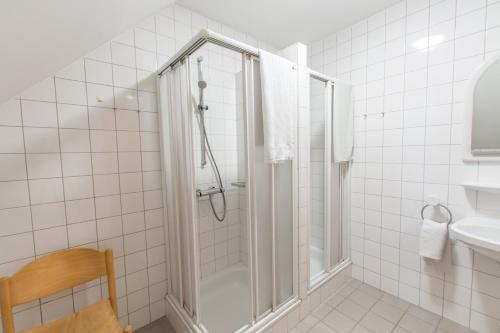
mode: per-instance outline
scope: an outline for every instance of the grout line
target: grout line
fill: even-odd
[[[139,126],[138,130],[139,140],[139,146],[141,151],[140,155],[141,173],[142,202],[143,206],[144,230],[145,230],[144,235],[145,246],[146,264],[147,268],[146,272],[148,281],[147,282],[148,304],[148,308],[149,316],[148,323],[150,323],[152,315],[151,314],[149,285],[150,285],[149,269],[148,246],[147,238],[146,221],[146,214],[145,212],[146,206],[144,186],[144,173],[142,153],[143,147],[143,136],[141,132],[141,123],[139,99],[139,94],[138,90],[136,91],[137,97],[137,108],[138,106],[137,114],[137,118]],[[158,68],[157,44],[155,39],[155,64]],[[136,70],[136,83],[138,89],[139,85],[137,74]],[[136,44],[136,34],[134,29],[134,44]],[[155,23],[155,34],[156,32],[156,18],[153,18]]]
[[[380,225],[379,229],[380,233],[379,243],[380,241],[379,264],[379,284],[378,288],[383,291],[382,280],[382,260],[383,262],[382,253],[382,221],[383,217],[384,187],[384,148],[386,147],[384,135],[385,133],[385,95],[386,91],[385,86],[386,61],[384,53],[384,61],[382,62],[384,71],[384,78],[383,80],[384,84],[382,96],[382,109],[381,120],[382,149],[381,167],[382,173],[382,179],[380,182],[381,187],[380,192]],[[387,47],[387,13],[388,12],[384,11],[384,49],[388,48]],[[402,136],[401,141],[402,143]]]
[[[64,172],[62,154],[61,132],[59,128],[57,128],[58,144],[58,151],[60,162],[61,173],[59,178],[61,179],[63,200],[64,204],[64,216],[66,236],[67,237],[66,242],[66,248],[70,248],[70,241],[67,215],[66,198],[66,188],[64,180]],[[56,79],[54,75],[52,78],[54,86],[55,108],[56,112],[57,122],[59,125],[59,113],[57,101],[57,90]],[[73,309],[73,313],[76,310],[74,296],[74,288],[70,288],[71,290],[71,297]],[[42,320],[43,323],[43,317]]]
[[[399,92],[402,94],[401,119],[401,129],[402,133],[401,142],[401,152],[400,173],[399,178],[401,183],[400,186],[401,196],[399,202],[400,207],[398,216],[399,222],[399,229],[396,231],[399,233],[398,242],[397,252],[398,256],[397,261],[398,269],[397,284],[397,297],[400,297],[401,271],[401,227],[403,214],[402,213],[401,207],[403,204],[403,189],[404,183],[403,178],[405,161],[404,156],[405,147],[404,140],[405,125],[405,117],[406,111],[405,107],[406,97],[405,90],[403,87],[403,92]],[[402,2],[405,4],[405,13],[403,17],[404,21],[404,31],[403,35],[404,41],[403,63],[404,66],[402,74],[403,76],[403,85],[405,86],[407,81],[407,77],[406,66],[408,61],[407,57],[406,48],[406,41],[408,21],[408,16],[406,2]]]
[[[30,187],[29,180],[26,180],[26,184],[28,193],[28,205],[30,213],[31,232],[32,240],[33,251],[33,255],[36,259],[36,252],[35,234],[33,220],[33,214],[31,204],[31,191]],[[28,166],[26,148],[26,142],[24,124],[24,119],[22,111],[22,104],[20,99],[19,102],[19,109],[23,142],[25,166],[26,177],[28,178]],[[37,299],[37,306],[39,307],[40,319],[43,323],[43,317],[41,299]],[[20,260],[26,260],[24,259],[32,258],[32,256],[28,257]],[[17,261],[19,260],[14,260]]]

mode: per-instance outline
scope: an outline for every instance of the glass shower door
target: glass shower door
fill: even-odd
[[[198,213],[197,228],[197,242],[199,249],[198,265],[200,272],[200,308],[199,321],[209,333],[231,333],[250,323],[250,301],[248,256],[247,215],[246,203],[248,195],[247,176],[247,154],[242,65],[242,54],[213,44],[208,43],[189,56],[192,87],[193,120],[195,181],[197,193],[222,187],[223,193],[218,192],[211,195],[197,195],[196,208]]]
[[[296,161],[286,161],[275,164],[271,164],[264,161],[264,142],[259,63],[253,58],[251,64],[251,81],[253,89],[253,97],[249,116],[252,132],[250,136],[254,146],[250,148],[253,152],[252,160],[254,192],[254,206],[255,216],[254,237],[255,268],[254,283],[256,292],[255,299],[255,312],[256,318],[262,317],[277,309],[288,300],[294,296],[294,228],[296,228],[295,194],[296,178]]]

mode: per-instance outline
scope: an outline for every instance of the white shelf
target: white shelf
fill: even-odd
[[[460,184],[466,189],[493,193],[500,193],[500,185],[490,184],[469,183]]]

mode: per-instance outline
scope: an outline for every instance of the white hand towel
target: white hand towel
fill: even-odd
[[[264,160],[269,163],[276,163],[280,161],[289,160],[295,157],[297,129],[297,70],[294,69],[294,64],[286,59],[263,50],[259,50],[260,60],[260,67],[264,140]]]
[[[347,83],[335,80],[333,90],[333,134],[332,139],[333,155],[333,159],[335,163],[349,162],[352,158],[354,137],[353,124],[353,90],[351,85]]]
[[[447,223],[440,223],[429,219],[425,219],[424,218],[420,234],[419,254],[423,257],[435,260],[441,260],[447,242],[448,236],[448,227]]]

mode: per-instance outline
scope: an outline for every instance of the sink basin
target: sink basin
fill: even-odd
[[[500,263],[500,220],[483,217],[470,217],[459,220],[450,226],[450,235],[451,239],[460,241],[465,243],[476,251],[493,259]]]

